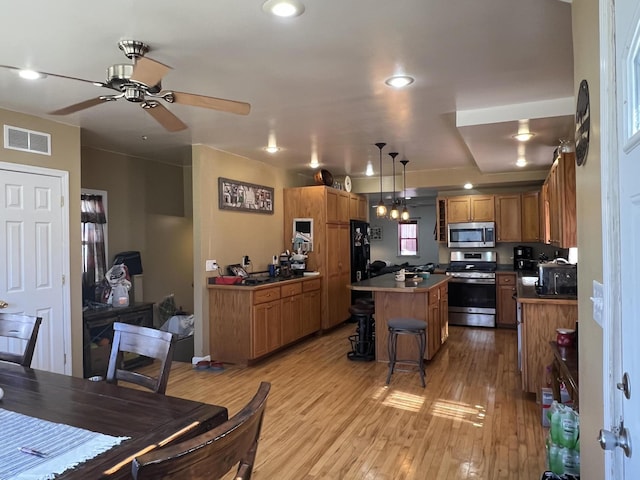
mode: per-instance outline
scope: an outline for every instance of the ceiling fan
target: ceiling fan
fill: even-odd
[[[164,76],[170,71],[171,67],[144,56],[149,50],[149,46],[142,42],[134,40],[123,40],[117,44],[127,57],[133,60],[134,64],[117,64],[110,66],[107,70],[107,77],[105,82],[90,82],[94,85],[111,89],[120,93],[108,95],[101,95],[48,113],[52,115],[66,115],[107,102],[123,98],[133,103],[137,103],[168,131],[173,132],[187,129],[186,125],[158,101],[163,100],[169,103],[175,103],[218,110],[236,114],[247,115],[250,110],[250,104],[242,102],[169,90],[162,90],[161,82]],[[50,75],[84,81],[88,80],[52,74]]]

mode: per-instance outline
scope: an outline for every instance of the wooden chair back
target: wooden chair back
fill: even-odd
[[[154,479],[171,479],[212,480],[221,478],[236,465],[239,465],[234,480],[250,480],[255,460],[267,398],[271,384],[262,381],[254,397],[243,409],[230,419],[211,430],[186,441],[152,451],[135,458],[132,464],[132,475],[135,480]]]
[[[30,367],[35,349],[38,334],[42,319],[41,317],[18,314],[0,313],[0,337],[12,338],[16,338],[26,342],[23,350],[20,354],[0,351],[0,360],[16,363],[26,367]]]
[[[106,377],[107,382],[117,384],[119,380],[139,385],[158,393],[164,394],[167,387],[175,345],[177,337],[171,333],[151,328],[117,322],[114,322],[113,327],[114,333],[113,340]],[[122,360],[124,352],[128,352],[149,357],[160,361],[159,372],[157,376],[152,376],[133,371],[121,369]]]

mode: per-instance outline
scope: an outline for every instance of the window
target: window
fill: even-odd
[[[418,256],[418,222],[414,220],[411,220],[406,222],[398,223],[399,256]]]
[[[94,300],[94,290],[96,285],[102,281],[106,272],[106,248],[105,244],[106,232],[106,192],[81,194],[81,215],[82,267],[83,300]]]

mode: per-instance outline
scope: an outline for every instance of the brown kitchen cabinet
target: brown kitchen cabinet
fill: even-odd
[[[356,219],[367,219],[367,200],[364,196],[324,186],[310,186],[284,189],[284,239],[293,238],[292,224],[294,218],[312,218],[314,222],[313,229],[313,251],[308,253],[307,270],[319,271],[322,275],[321,294],[321,328],[325,330],[342,323],[349,318],[350,293],[347,287],[351,281],[350,258],[350,217],[357,215]]]
[[[438,197],[436,200],[436,241],[440,243],[445,243],[448,241],[447,234],[447,198]]]
[[[517,304],[515,298],[517,277],[515,273],[507,272],[498,272],[496,275],[497,301],[497,309],[496,322],[497,326],[503,327],[516,328],[517,324]]]
[[[321,308],[320,299],[322,278],[301,277],[270,284],[254,286],[232,285],[209,285],[209,344],[212,358],[224,362],[244,364],[273,352],[302,338],[320,330],[320,318]]]
[[[464,195],[466,196],[447,197],[447,223],[495,221],[495,208],[493,195]]]
[[[576,197],[576,188],[575,153],[569,152],[567,153],[560,153],[554,162],[545,181],[543,188],[544,219],[545,233],[544,238],[545,242],[558,247],[565,248],[577,246]]]
[[[497,233],[496,238],[497,242],[519,242],[522,238],[521,208],[522,202],[521,195],[518,193],[505,195],[495,195],[495,202],[496,226]]]
[[[541,228],[542,220],[542,216],[540,208],[540,191],[532,191],[530,192],[525,192],[521,194],[521,220],[522,242],[538,242],[542,241]]]
[[[439,299],[440,333],[440,341],[441,345],[445,343],[448,338],[449,334],[448,311],[448,283],[439,286]]]
[[[578,315],[577,301],[563,300],[535,299],[537,300],[521,301],[521,371],[522,389],[527,392],[535,393],[539,398],[543,381],[543,374],[547,366],[553,363],[553,354],[549,346],[549,342],[555,340],[557,335],[556,328],[575,328]]]

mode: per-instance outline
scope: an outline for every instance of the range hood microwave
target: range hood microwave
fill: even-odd
[[[452,223],[448,224],[448,248],[472,248],[495,247],[495,222],[467,222],[463,223]]]

